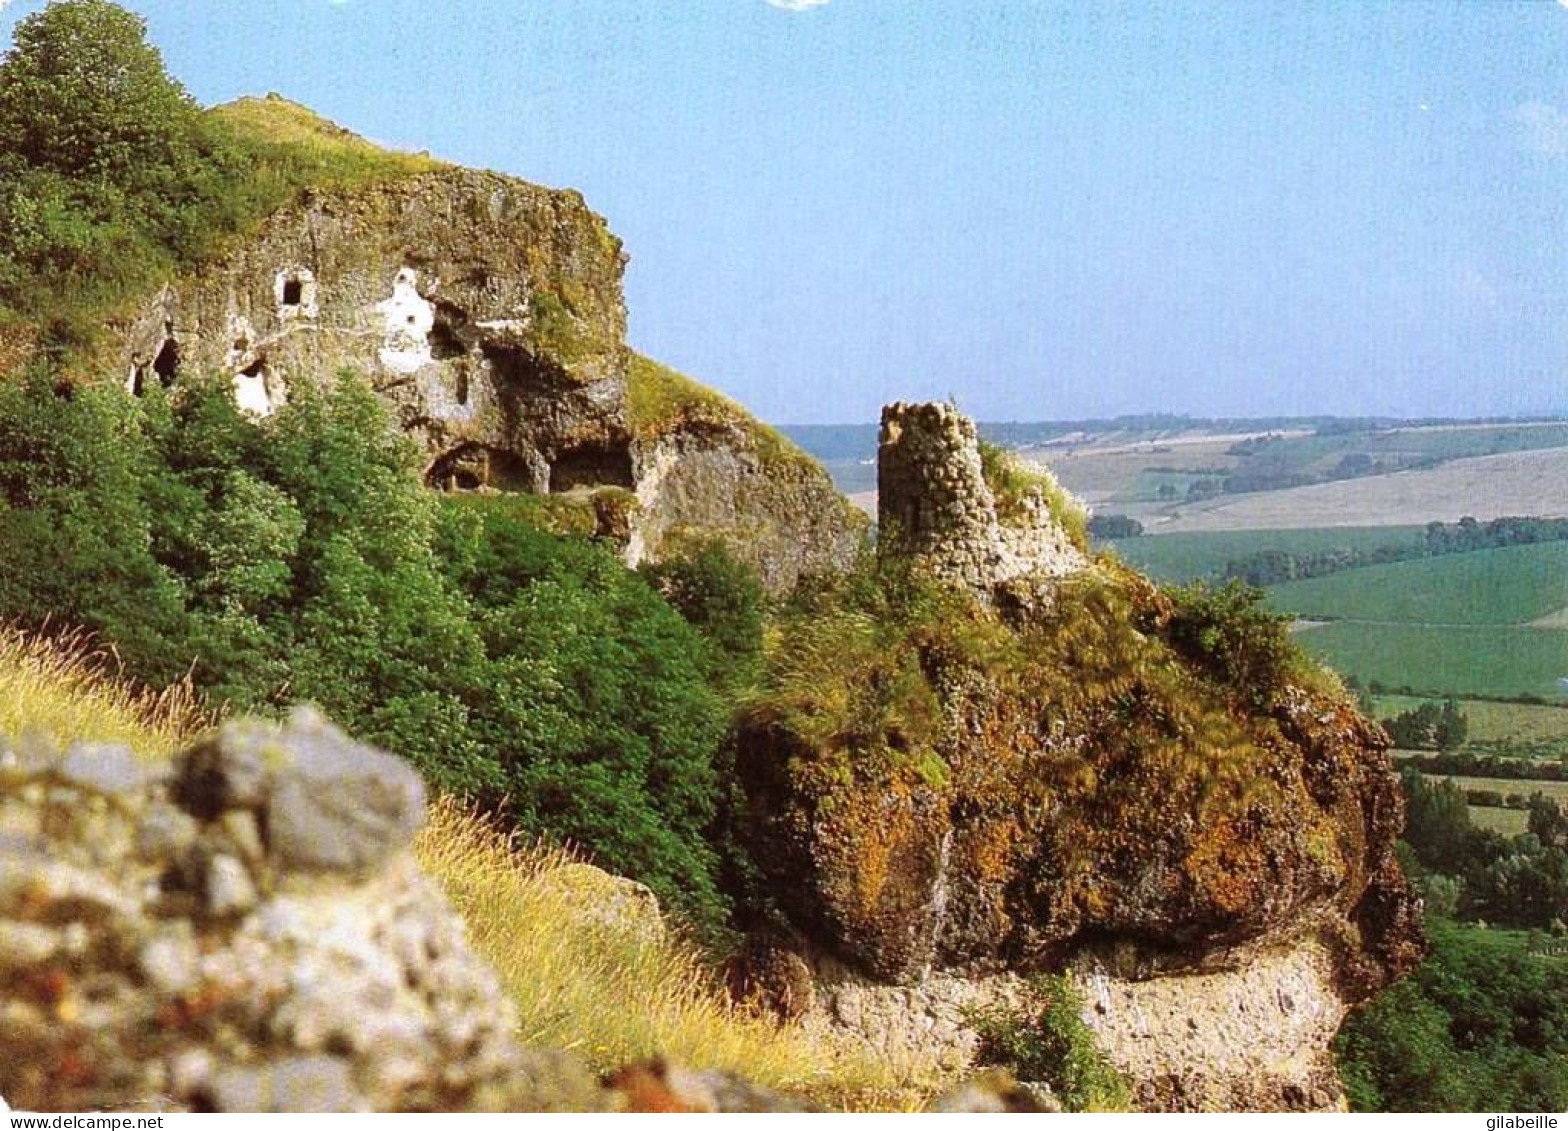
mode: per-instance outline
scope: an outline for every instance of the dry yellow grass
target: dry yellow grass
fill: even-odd
[[[104,677],[115,666],[112,654],[94,647],[86,636],[57,641],[40,641],[12,628],[0,627],[0,735],[18,736],[26,732],[40,732],[61,743],[77,740],[125,742],[143,754],[167,756],[183,741],[207,725],[209,719],[188,687],[178,686],[157,694],[137,691],[122,682]]]
[[[551,882],[551,873],[572,862],[557,851],[519,846],[449,801],[435,804],[415,847],[423,868],[442,885],[468,925],[470,942],[496,967],[519,1010],[523,1040],[534,1045],[577,1050],[601,1068],[659,1055],[693,1067],[732,1070],[759,1084],[806,1095],[825,1105],[860,1109],[908,1107],[945,1082],[930,1065],[889,1063],[730,1006],[717,988],[711,966],[697,948],[677,938],[652,940],[586,916],[568,886]]]
[[[576,1050],[601,1069],[652,1056],[664,1056],[692,1067],[733,1070],[760,1084],[803,1094],[826,1106],[858,1109],[908,1109],[946,1082],[931,1066],[882,1062],[730,1006],[719,991],[711,963],[698,949],[675,936],[653,941],[583,915],[581,898],[551,876],[574,861],[559,851],[521,846],[450,801],[438,801],[414,846],[423,868],[445,890],[466,922],[472,946],[495,966],[519,1010],[522,1040],[533,1045]],[[155,695],[139,693],[110,677],[112,658],[79,640],[61,646],[0,628],[0,736],[40,730],[58,740],[122,741],[150,757],[167,757],[211,721],[186,688]]]

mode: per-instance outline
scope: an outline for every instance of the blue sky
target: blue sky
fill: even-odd
[[[1340,0],[1195,4],[950,0],[440,0],[134,0],[173,71],[203,103],[277,90],[374,139],[579,190],[627,242],[631,341],[783,423],[871,420],[885,399],[949,397],[984,419],[1065,418],[1160,410],[1221,415],[1325,412],[1435,415],[1568,411],[1568,0]],[[0,36],[40,2],[17,0],[0,13]]]

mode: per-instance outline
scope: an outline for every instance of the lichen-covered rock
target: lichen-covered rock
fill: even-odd
[[[0,756],[0,1094],[24,1109],[447,1110],[539,1106],[548,1098],[525,1087],[533,1057],[513,1041],[514,1018],[491,970],[467,949],[460,920],[416,868],[406,848],[421,814],[423,788],[407,764],[355,743],[306,710],[281,728],[233,722],[168,766],[139,761],[121,747],[81,744],[55,754],[41,742]],[[562,1106],[601,1101],[596,1084],[590,1097],[578,1087]],[[568,1078],[552,1068],[552,1085]]]
[[[817,1013],[862,1034],[968,1030],[952,1001],[926,1008],[933,979],[982,980],[1081,965],[1127,983],[1245,972],[1258,955],[1307,945],[1330,966],[1316,981],[1333,1017],[1307,1034],[1313,1050],[1292,1085],[1262,1088],[1275,1106],[1301,1106],[1321,1091],[1327,1041],[1345,1007],[1413,967],[1423,951],[1418,902],[1393,856],[1404,813],[1384,733],[1311,665],[1291,659],[1283,627],[1226,606],[1186,607],[1113,560],[1091,560],[1055,536],[1009,541],[982,478],[973,427],[944,406],[898,406],[886,412],[880,478],[896,519],[879,544],[885,574],[896,579],[879,604],[849,604],[833,613],[856,639],[848,661],[808,651],[823,644],[806,633],[807,669],[780,665],[779,683],[743,713],[735,746],[745,808],[739,823],[777,909],[805,937]],[[1237,1083],[1142,1090],[1149,1103],[1209,1103],[1195,1094],[1245,1096]],[[1261,1011],[1233,1029],[1242,1036],[1274,1022]]]

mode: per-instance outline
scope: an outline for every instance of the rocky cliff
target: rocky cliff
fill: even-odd
[[[1008,520],[997,498],[1020,473],[1005,467],[986,484],[974,428],[945,406],[899,406],[884,414],[880,477],[886,522],[896,533],[880,546],[893,588],[871,602],[852,595],[828,614],[839,627],[833,656],[783,659],[773,687],[747,715],[737,747],[749,842],[784,921],[785,941],[753,952],[757,985],[789,981],[771,994],[818,1025],[854,1032],[881,1048],[918,1041],[961,1059],[974,1051],[973,1009],[1017,1001],[1036,972],[1075,970],[1091,1003],[1085,1018],[1149,1107],[1331,1107],[1340,1096],[1327,1046],[1346,1008],[1411,967],[1422,951],[1418,904],[1392,855],[1403,810],[1382,730],[1360,716],[1333,680],[1292,648],[1283,627],[1235,595],[1171,596],[1110,559],[1092,559],[1052,517],[1064,504],[1033,488]],[[780,648],[812,655],[813,626],[786,627]]]
[[[626,538],[628,558],[656,557],[687,535],[723,537],[760,568],[771,590],[786,591],[801,574],[844,568],[865,527],[819,466],[735,405],[634,354],[626,347],[622,244],[576,192],[546,189],[501,175],[424,163],[403,173],[348,187],[324,188],[272,216],[200,271],[170,281],[117,329],[119,372],[133,395],[155,380],[169,386],[191,375],[223,374],[241,406],[260,417],[277,410],[295,381],[328,382],[343,368],[366,374],[425,453],[425,478],[432,488],[566,494],[590,505],[596,493],[616,496],[604,531]],[[308,113],[275,99],[254,101],[246,113]]]

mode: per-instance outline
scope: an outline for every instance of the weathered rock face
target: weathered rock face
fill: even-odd
[[[752,421],[736,406],[723,427],[672,420],[652,434],[629,413],[622,245],[576,193],[546,189],[492,173],[447,168],[354,188],[317,192],[304,205],[281,212],[198,274],[170,282],[121,333],[120,370],[133,393],[156,381],[170,386],[191,375],[220,374],[231,383],[238,404],[257,417],[275,412],[297,381],[327,382],[343,368],[366,374],[425,453],[425,479],[434,488],[590,495],[597,491],[635,492],[639,505],[600,532],[628,542],[629,561],[658,557],[681,531],[721,537],[760,567],[771,590],[785,591],[801,573],[841,569],[853,553],[862,529],[821,468],[799,453],[786,466],[757,458]]]
[[[460,920],[419,874],[405,848],[423,812],[423,785],[405,762],[353,743],[304,711],[281,731],[258,724],[231,724],[171,767],[150,766],[122,747],[79,744],[64,752],[26,743],[0,757],[0,1093],[18,1108],[80,1110],[150,1106],[234,1111],[487,1109],[521,1102],[515,1080],[536,1069],[555,1079],[568,1076],[515,1046],[511,1012],[489,968],[467,950]]]
[[[1230,969],[1143,979],[1120,978],[1089,962],[1073,972],[1085,1004],[1081,1015],[1100,1047],[1131,1086],[1136,1107],[1146,1110],[1343,1110],[1344,1096],[1329,1046],[1348,1007],[1336,980],[1334,956],[1310,938],[1250,955]],[[818,961],[817,1002],[801,1021],[808,1029],[832,1037],[849,1033],[888,1059],[930,1058],[958,1072],[971,1063],[979,1044],[972,1018],[1000,1010],[1024,1015],[1035,993],[1026,979],[1011,971],[973,978],[937,972],[912,987],[882,984],[825,959]]]
[[[812,1002],[807,1014],[876,1042],[951,1028],[954,1049],[973,1048],[960,1008],[1036,972],[1072,967],[1115,987],[1097,1000],[1124,1003],[1099,1018],[1145,1103],[1180,1106],[1215,1102],[1298,1108],[1338,1097],[1326,1045],[1346,1007],[1411,968],[1423,952],[1418,904],[1392,855],[1404,815],[1383,732],[1329,686],[1279,669],[1262,685],[1219,676],[1189,641],[1199,636],[1168,596],[1112,561],[1091,561],[1047,533],[1032,538],[1034,554],[1001,542],[988,493],[980,491],[971,431],[946,408],[894,406],[885,416],[881,491],[900,522],[883,555],[910,554],[955,595],[937,620],[898,637],[909,663],[878,668],[882,682],[920,680],[927,698],[905,694],[894,727],[874,726],[855,688],[822,693],[819,704],[846,703],[844,718],[797,725],[779,710],[749,715],[737,746],[751,846],[781,913],[796,929],[816,986],[796,973],[788,997]],[[1187,1059],[1196,1047],[1177,1040],[1137,1044],[1126,1028],[1152,1025],[1156,1036],[1213,1020],[1182,1014],[1185,995],[1216,995],[1215,1047],[1233,1037],[1265,1048],[1279,1029],[1313,1042],[1292,1070],[1221,1058],[1204,1067]],[[1225,1013],[1224,1001],[1250,1001],[1276,962],[1301,974],[1291,999],[1316,1002],[1294,1021],[1263,1006]],[[1047,599],[1013,603],[995,599],[1029,578]],[[773,954],[757,976],[789,966]],[[1144,1016],[1155,1002],[1168,1018],[1155,1024]]]
[[[683,430],[665,437],[637,442],[632,449],[639,472],[637,488],[639,510],[627,556],[631,564],[658,559],[688,538],[721,537],[739,559],[755,567],[769,593],[788,593],[803,575],[847,570],[865,534],[866,523],[816,468],[802,463],[772,464],[760,451],[748,428],[730,426],[719,429]]]

